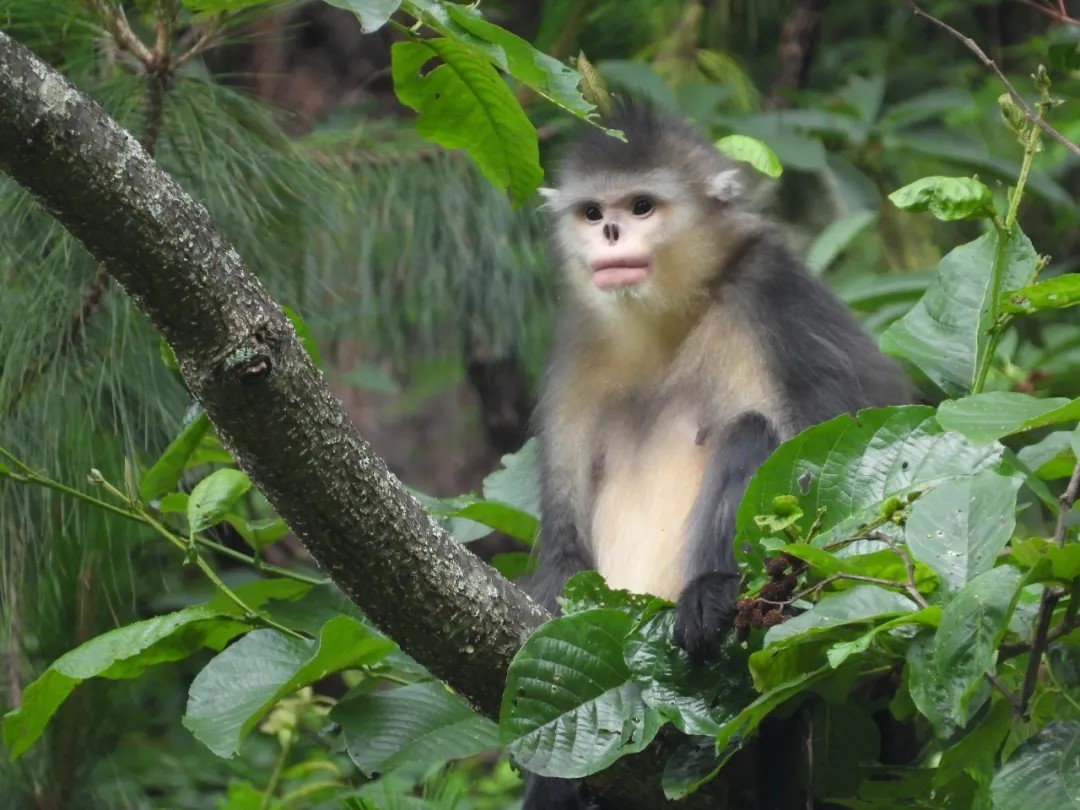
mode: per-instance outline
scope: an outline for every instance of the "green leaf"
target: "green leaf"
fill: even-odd
[[[862,210],[839,218],[830,223],[815,239],[808,249],[806,257],[806,263],[812,275],[821,275],[852,242],[867,228],[876,223],[879,215],[876,211]]]
[[[721,138],[715,142],[716,148],[722,153],[734,160],[748,163],[756,170],[774,179],[782,174],[783,168],[776,154],[764,143],[758,139],[743,135],[733,134]]]
[[[190,421],[169,445],[161,456],[141,478],[139,489],[140,498],[145,501],[155,500],[175,489],[188,460],[195,451],[210,426],[210,419],[204,411],[200,411],[196,417]]]
[[[489,474],[483,481],[483,492],[486,499],[506,504],[540,519],[539,444],[535,438],[530,438],[516,453],[504,455],[501,459],[501,468]]]
[[[217,470],[199,482],[190,494],[187,505],[187,517],[191,533],[198,533],[223,520],[233,506],[251,487],[251,481],[242,471],[230,468]]]
[[[977,443],[984,443],[1014,434],[1064,422],[1073,422],[1080,419],[1080,399],[1054,398],[1041,399],[1021,392],[997,391],[968,396],[961,399],[943,401],[938,410],[938,421],[948,430],[961,433]]]
[[[812,790],[815,796],[846,796],[855,794],[864,775],[863,767],[877,764],[881,749],[881,733],[871,714],[873,707],[858,701],[840,702],[818,701],[812,706],[809,721],[810,734],[806,746],[815,753],[809,764]]]
[[[936,628],[940,622],[942,610],[940,606],[934,605],[903,615],[878,625],[866,633],[854,639],[834,644],[826,651],[828,662],[834,668],[839,668],[850,656],[864,653],[878,637],[900,627],[916,625],[923,625]]]
[[[632,617],[636,623],[648,618],[658,611],[672,605],[668,601],[648,594],[636,593],[627,590],[610,588],[598,571],[588,570],[573,575],[564,586],[564,592],[559,601],[563,613],[568,615],[598,608],[603,608],[623,611]]]
[[[535,555],[525,552],[506,552],[493,555],[490,561],[491,566],[508,579],[515,580],[533,572],[537,561]]]
[[[498,728],[495,723],[476,713],[462,700],[439,682],[429,681],[345,699],[331,711],[329,719],[341,724],[349,757],[369,779],[403,764],[431,765],[469,756],[498,747]]]
[[[774,496],[782,494],[795,494],[804,513],[798,524],[805,537],[821,509],[821,532],[813,538],[813,545],[821,546],[835,538],[848,536],[876,518],[882,505],[888,498],[899,498],[942,481],[996,467],[1002,460],[1003,448],[999,445],[975,446],[958,434],[944,432],[930,408],[919,406],[862,410],[855,417],[846,414],[808,429],[782,444],[759,469],[751,480],[738,513],[737,528],[739,537],[751,544],[748,559],[762,561],[763,549],[759,546],[763,533],[753,516],[771,511]],[[836,481],[844,482],[842,497],[838,496]],[[738,554],[746,554],[740,542]]]
[[[913,556],[933,569],[948,590],[954,592],[964,589],[968,583],[994,566],[996,559],[1010,539],[1015,528],[1015,507],[1021,479],[1001,477],[990,470],[975,475],[943,482],[931,491],[922,495],[912,506],[905,527],[905,541]]]
[[[553,103],[581,119],[587,120],[593,108],[579,92],[580,74],[552,57],[537,50],[525,40],[506,30],[485,20],[477,7],[430,0],[406,0],[403,6],[405,10],[459,45],[483,56],[493,64]]]
[[[305,350],[317,368],[321,369],[325,367],[312,332],[309,326],[299,313],[284,305],[283,310]]]
[[[1077,435],[1075,431],[1062,430],[1050,433],[1039,442],[1022,448],[1016,453],[1021,463],[1032,469],[1039,478],[1049,480],[1069,477],[1077,461],[1077,457],[1072,446],[1072,439]]]
[[[418,112],[417,132],[447,148],[465,148],[484,176],[495,186],[508,191],[515,204],[520,204],[536,190],[543,175],[540,165],[536,132],[506,84],[488,62],[473,51],[448,39],[396,42],[392,48],[392,69],[395,91],[400,101]],[[422,73],[428,63],[437,56],[444,63]]]
[[[273,544],[289,533],[289,527],[281,518],[272,518],[250,521],[243,517],[234,513],[229,513],[223,517],[242,537],[253,550],[259,551]]]
[[[467,519],[523,541],[531,545],[536,538],[539,531],[539,521],[533,516],[508,505],[491,501],[475,501],[452,513],[447,517]]]
[[[932,636],[925,634],[913,639],[908,652],[910,694],[915,704],[939,737],[946,737],[968,723],[969,704],[978,687],[985,685],[985,674],[993,665],[1024,575],[1012,566],[1000,566],[975,577],[954,599],[945,604],[937,633]]]
[[[43,674],[25,688],[20,707],[6,714],[3,720],[4,741],[13,759],[25,752],[40,736],[49,720],[77,685],[92,677],[119,679],[135,678],[154,665],[183,659],[205,646],[219,648],[236,635],[248,629],[241,609],[234,603],[220,596],[207,603],[120,627],[91,639],[53,662]],[[308,591],[312,586],[290,580],[259,580],[236,589],[238,595],[253,608],[271,599],[295,599]]]
[[[1001,309],[1006,312],[1021,314],[1031,314],[1042,310],[1066,308],[1080,304],[1080,273],[1061,275],[1021,289],[1008,291],[1001,295]]]
[[[1052,808],[1056,810],[1080,809],[1080,721],[1071,720],[1051,723],[1020,746],[993,778],[992,793],[995,810],[1032,810],[1036,808]]]
[[[898,592],[875,585],[865,584],[824,598],[811,609],[769,629],[766,633],[764,643],[766,647],[797,637],[808,637],[820,632],[840,625],[868,623],[916,611],[918,606],[909,598]]]
[[[378,637],[351,617],[339,616],[324,624],[317,640],[297,639],[269,629],[253,630],[210,661],[192,682],[183,723],[192,733],[218,756],[228,758],[235,754],[247,733],[276,702],[303,687],[340,670],[376,663],[395,648],[392,642]]]
[[[889,200],[904,211],[921,212],[929,211],[938,219],[948,221],[991,217],[994,213],[992,194],[988,187],[974,178],[934,176],[923,178],[903,187],[889,195]]]
[[[329,4],[355,13],[359,20],[364,33],[372,33],[381,28],[401,5],[401,0],[326,0]]]
[[[986,347],[990,325],[987,321],[992,290],[992,269],[999,236],[994,232],[956,248],[944,257],[938,265],[934,279],[924,296],[907,315],[889,327],[881,338],[880,345],[885,352],[910,360],[951,397],[963,396],[969,392],[974,380],[978,359]],[[1007,290],[1025,283],[1034,273],[1037,257],[1027,236],[1018,231],[1006,247],[1001,285]]]
[[[634,678],[641,684],[644,701],[685,733],[713,735],[754,699],[746,673],[747,655],[739,643],[731,639],[723,646],[715,658],[707,664],[692,664],[685,652],[674,644],[674,610],[664,610],[643,623],[628,637],[625,647],[625,658]]]
[[[517,653],[509,668],[500,717],[500,739],[521,766],[540,775],[578,778],[602,770],[625,754],[641,751],[654,737],[660,725],[658,714],[644,703],[640,689],[623,658],[623,643],[635,624],[629,615],[617,610],[597,609],[551,620],[540,627]]]
[[[715,740],[711,737],[693,737],[683,740],[670,757],[665,765],[662,777],[662,786],[666,799],[675,800],[684,798],[717,775],[724,759],[717,753]]]

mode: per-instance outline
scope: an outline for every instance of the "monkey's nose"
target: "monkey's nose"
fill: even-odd
[[[606,223],[603,227],[603,235],[609,242],[614,243],[618,241],[619,237],[619,226],[615,223]]]

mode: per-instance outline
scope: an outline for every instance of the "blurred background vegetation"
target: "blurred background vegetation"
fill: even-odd
[[[153,90],[108,36],[92,1],[0,0],[0,26],[64,72],[137,136],[152,139],[158,161],[201,202],[278,300],[301,313],[311,328],[332,384],[375,449],[407,485],[445,497],[468,491],[526,438],[536,376],[547,350],[549,317],[557,293],[536,201],[515,210],[461,155],[442,151],[415,135],[409,112],[395,100],[389,74],[390,27],[366,36],[352,14],[321,2],[290,2],[217,20],[211,45],[175,71],[166,89],[159,132],[147,133],[147,97]],[[919,298],[938,259],[979,227],[904,215],[887,202],[887,193],[926,174],[977,175],[1000,195],[1019,172],[1020,148],[997,112],[1002,86],[961,44],[912,14],[906,2],[851,0],[493,0],[482,5],[487,17],[563,60],[584,52],[615,91],[632,91],[692,117],[715,136],[738,132],[762,139],[776,151],[786,169],[767,201],[811,266],[878,334]],[[181,427],[192,402],[161,359],[157,336],[75,241],[9,181],[0,182],[0,447],[78,488],[92,466],[119,482],[125,457],[145,466]],[[0,488],[0,680],[4,708],[18,705],[22,688],[58,655],[111,627],[206,598],[206,586],[142,529],[45,490],[5,486]],[[210,652],[136,680],[83,684],[37,747],[15,764],[0,762],[0,800],[13,810],[97,807],[152,808],[260,807],[228,786],[239,778],[263,786],[279,753],[272,727],[248,740],[240,758],[218,760],[179,725],[189,683]],[[1033,0],[926,0],[923,8],[974,38],[1024,92],[1037,65],[1046,64],[1067,113],[1053,122],[1067,138],[1080,142],[1080,24],[1048,12],[1060,5]],[[513,806],[520,784],[505,761],[491,757],[397,772],[355,806],[501,808]],[[998,349],[996,386],[1074,397],[1080,394],[1080,335],[1074,309],[1049,319],[1019,321]],[[1054,257],[1045,277],[1079,269],[1080,255],[1080,163],[1057,144],[1045,140],[1019,220],[1038,249]],[[568,115],[523,94],[549,167],[571,125]],[[364,781],[320,736],[319,714],[313,708],[292,759],[332,763],[341,778]],[[304,551],[289,539],[266,550],[271,563],[305,568]],[[135,31],[153,42],[152,2],[124,4]],[[181,12],[173,38],[191,44],[206,30]],[[492,536],[472,546],[485,557],[515,547],[507,537]],[[220,559],[228,582],[253,575]],[[225,528],[217,538],[225,546],[244,548]],[[319,690],[340,696],[346,685],[327,682]],[[253,494],[248,508],[256,517],[266,509]]]

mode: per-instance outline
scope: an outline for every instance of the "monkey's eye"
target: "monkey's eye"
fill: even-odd
[[[586,219],[590,221],[600,221],[603,217],[603,213],[600,207],[594,204],[587,204],[583,209],[583,213]]]
[[[654,206],[653,202],[649,198],[642,197],[635,200],[632,210],[634,215],[640,216],[644,216],[648,214],[653,210]]]

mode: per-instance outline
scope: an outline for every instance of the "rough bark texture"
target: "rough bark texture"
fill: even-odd
[[[154,163],[137,141],[108,118],[101,109],[12,39],[0,32],[0,168],[24,186],[100,260],[172,346],[190,390],[212,418],[224,442],[336,583],[406,650],[490,716],[497,717],[506,667],[528,633],[546,618],[542,610],[517,589],[437,527],[369,449],[301,347],[283,313],[210,220],[209,215]]]
[[[209,214],[160,169],[138,143],[68,81],[0,31],[0,169],[18,181],[102,263],[173,348],[188,388],[206,410],[224,443],[336,584],[403,648],[490,717],[497,719],[507,666],[525,639],[548,615],[528,597],[438,527],[369,448],[304,351],[282,311],[212,223]],[[614,805],[629,810],[669,806],[659,789],[661,746],[654,746],[590,779]],[[704,789],[678,806],[687,810],[717,806]]]

